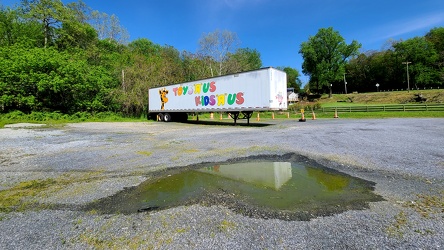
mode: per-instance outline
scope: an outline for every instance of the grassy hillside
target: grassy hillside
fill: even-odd
[[[419,103],[415,99],[420,95],[426,99],[425,103],[444,103],[444,89],[440,89],[438,90],[414,90],[409,92],[405,91],[382,92],[366,93],[338,94],[334,94],[330,99],[328,95],[324,95],[318,100],[319,104],[323,107],[343,105],[360,105],[383,104],[405,104],[412,103],[410,104]]]
[[[332,110],[324,111],[322,108],[363,106],[405,104],[444,104],[444,89],[439,89],[437,90],[426,90],[402,91],[384,92],[362,93],[340,94],[334,94],[330,99],[327,94],[323,95],[318,99],[313,102],[301,101],[288,109],[295,113],[298,114],[300,109],[305,109],[309,118],[311,115],[310,111],[314,109],[318,118],[333,118]],[[444,111],[413,111],[403,112],[393,111],[387,112],[383,111],[379,112],[344,112],[340,110],[338,113],[341,118],[377,118],[400,117],[444,117]],[[419,95],[421,99],[418,98]]]

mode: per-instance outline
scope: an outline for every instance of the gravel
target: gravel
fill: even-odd
[[[65,184],[52,187],[34,197],[38,201],[47,205],[45,209],[30,209],[20,212],[0,213],[0,249],[168,249],[444,249],[444,214],[442,200],[426,205],[418,196],[443,198],[444,192],[444,119],[373,119],[369,120],[331,119],[308,120],[304,123],[293,120],[277,120],[263,120],[253,123],[260,126],[227,126],[196,124],[144,122],[132,123],[76,123],[53,129],[46,126],[14,125],[0,129],[0,190],[6,190],[24,181],[51,178]],[[274,219],[258,219],[242,216],[220,205],[208,207],[200,205],[183,206],[150,213],[125,214],[100,214],[94,211],[82,211],[81,207],[91,202],[114,194],[128,187],[135,186],[148,179],[151,173],[168,168],[176,168],[204,162],[218,162],[262,155],[281,155],[293,153],[308,157],[326,166],[375,183],[375,192],[383,197],[385,201],[370,203],[367,210],[354,210],[326,217],[320,217],[307,221],[285,221]]]

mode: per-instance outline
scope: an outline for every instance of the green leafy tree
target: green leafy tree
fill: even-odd
[[[132,42],[128,45],[128,51],[124,53],[123,57],[125,60],[121,65],[122,70],[121,79],[121,87],[113,91],[113,98],[122,104],[122,112],[127,115],[132,116],[140,116],[147,106],[148,94],[148,89],[154,87],[163,86],[184,81],[183,64],[180,53],[174,48],[170,46],[162,46],[153,43],[147,39],[139,39]]]
[[[79,1],[66,4],[66,7],[71,11],[71,15],[75,18],[77,22],[84,23],[88,23],[92,17],[92,9],[83,2],[84,1],[79,0]]]
[[[347,89],[350,91],[366,92],[380,90],[389,90],[402,88],[401,83],[403,74],[401,61],[402,61],[398,54],[392,48],[384,51],[369,51],[365,53],[362,53],[356,57],[350,60],[346,67],[347,79]],[[376,84],[380,84],[377,89]]]
[[[431,43],[433,44],[434,48],[440,57],[441,60],[443,60],[444,58],[444,27],[438,27],[432,29],[425,35],[425,39]],[[444,63],[441,61],[440,61],[440,63]]]
[[[115,89],[111,92],[114,101],[120,104],[119,112],[120,111],[129,116],[136,116],[142,113],[145,105],[146,105],[147,91],[152,80],[151,74],[155,69],[158,64],[155,60],[147,58],[140,54],[131,55],[131,64],[126,66],[124,70],[122,70],[121,87]]]
[[[8,45],[12,45],[14,43],[15,37],[13,33],[14,33],[14,29],[16,17],[17,15],[12,11],[13,10],[0,8],[0,46]]]
[[[41,23],[44,39],[43,45],[46,47],[54,42],[55,38],[55,29],[59,28],[64,20],[67,16],[67,9],[60,0],[22,0],[22,4],[23,10],[26,16]]]
[[[418,89],[418,85],[422,87],[435,86],[440,83],[438,71],[435,66],[437,65],[438,55],[432,43],[424,37],[415,37],[399,43],[394,45],[395,50],[401,57],[403,62],[410,62],[409,67],[409,75],[412,80],[410,88],[414,86]]]
[[[38,22],[27,19],[25,19],[21,11],[14,9],[6,9],[0,8],[0,46],[10,46],[17,43],[31,47],[43,45],[44,36],[41,32],[41,26]]]
[[[238,48],[235,53],[231,54],[229,54],[227,62],[227,72],[225,73],[233,73],[252,70],[261,68],[262,66],[262,61],[260,55],[260,54],[256,49],[244,48]]]
[[[205,61],[197,54],[185,51],[184,50],[181,54],[182,60],[183,61],[184,79],[186,81],[193,81],[205,78],[211,76],[211,72]]]
[[[161,50],[161,46],[157,44],[154,43],[148,39],[144,38],[140,38],[140,39],[135,40],[128,44],[128,47],[131,52],[134,53],[146,56],[147,57],[154,56],[159,54]]]
[[[348,86],[347,87],[348,91],[357,91],[362,92],[362,90],[368,82],[371,82],[370,65],[370,56],[375,52],[368,52],[366,53],[360,53],[357,57],[350,59],[348,64],[346,66],[346,70],[348,82]]]
[[[159,78],[163,80],[158,82],[162,85],[161,86],[179,83],[184,81],[184,76],[183,65],[180,53],[178,50],[171,46],[166,45],[162,47],[160,56],[161,58],[161,67],[159,71],[158,70]]]
[[[65,113],[71,113],[79,111],[86,111],[93,112],[106,110],[109,103],[107,99],[108,93],[110,89],[115,87],[115,79],[100,66],[90,66],[82,53],[77,53],[59,52],[54,47],[46,48],[36,48],[30,49],[17,46],[0,47],[0,66],[3,70],[0,73],[0,93],[2,93],[0,104],[4,111],[14,110],[31,111],[59,111]]]
[[[436,62],[436,70],[439,78],[438,82],[442,84],[444,81],[444,27],[438,27],[430,30],[425,36],[426,40],[433,44],[433,46],[437,54],[438,58]]]
[[[56,30],[57,39],[56,43],[58,48],[62,49],[66,49],[77,48],[86,49],[94,46],[98,39],[98,35],[97,32],[88,22],[91,9],[85,5],[82,1],[67,4],[65,10],[65,17],[60,28]]]
[[[57,30],[58,37],[55,42],[58,48],[63,49],[68,49],[77,48],[86,49],[90,47],[90,46],[94,46],[98,38],[96,31],[89,24],[85,23],[81,23],[74,20],[64,22],[61,28]]]
[[[344,38],[336,31],[334,31],[332,27],[329,28],[321,28],[315,36],[310,36],[308,41],[302,43],[299,52],[302,56],[304,60],[302,65],[303,73],[310,76],[310,82],[315,82],[317,91],[320,91],[321,87],[329,89],[331,94],[331,83],[342,80],[347,60],[352,56],[357,55],[358,51],[361,46],[357,41],[353,41],[348,46],[345,42]]]

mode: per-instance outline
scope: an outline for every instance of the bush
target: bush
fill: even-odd
[[[39,112],[33,112],[35,111],[31,112],[32,113],[28,115],[28,120],[33,121],[44,121],[48,120],[47,117],[47,113]]]
[[[299,112],[302,108],[303,109],[306,111],[317,110],[321,108],[321,104],[317,102],[309,102],[305,103],[298,103],[293,105],[289,107],[289,109],[295,112]]]
[[[21,111],[13,111],[8,113],[2,116],[4,116],[4,119],[13,120],[19,120],[23,119],[24,116],[27,116]]]
[[[78,112],[72,115],[71,116],[71,120],[78,121],[85,121],[91,119],[92,114],[85,112]]]
[[[31,112],[30,114],[26,114],[21,111],[14,111],[9,113],[1,114],[0,112],[0,128],[4,127],[4,125],[9,124],[20,123],[24,122],[37,123],[43,123],[52,125],[56,124],[72,122],[83,122],[88,121],[93,122],[110,121],[108,122],[117,121],[146,121],[146,118],[142,117],[126,117],[120,113],[109,112],[101,112],[93,114],[86,112],[78,112],[71,115],[58,112]]]

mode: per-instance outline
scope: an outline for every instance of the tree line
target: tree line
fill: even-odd
[[[299,52],[304,59],[302,67],[304,73],[311,77],[305,88],[311,92],[316,93],[336,92],[345,93],[353,91],[364,92],[435,88],[442,88],[444,81],[444,27],[438,27],[431,29],[424,37],[416,37],[405,40],[389,40],[385,48],[379,51],[358,52],[361,44],[356,41],[346,44],[344,38],[331,27],[329,28],[321,28],[316,35],[309,37],[308,41],[302,43]]]
[[[4,113],[16,110],[24,112],[41,111],[68,113],[85,112],[94,113],[108,111],[137,117],[145,113],[148,100],[148,88],[161,86],[261,68],[262,64],[260,53],[256,49],[240,47],[240,41],[235,33],[225,30],[216,30],[202,35],[198,42],[197,52],[179,51],[172,46],[155,44],[146,37],[129,42],[129,35],[116,16],[93,10],[81,1],[64,4],[59,0],[23,0],[14,8],[0,6],[0,112]],[[434,28],[423,37],[417,37],[403,41],[391,41],[387,49],[380,51],[357,52],[361,45],[356,41],[346,45],[344,38],[332,28],[323,28],[301,45],[299,52],[304,59],[302,69],[311,78],[304,91],[318,93],[341,92],[346,78],[348,90],[361,92],[374,91],[377,82],[380,90],[399,89],[406,88],[405,67],[409,65],[410,88],[437,87],[442,86],[444,75],[444,28]],[[287,85],[299,92],[302,85],[299,72],[292,67],[277,67],[287,72]]]
[[[108,111],[120,113],[129,116],[139,116],[146,111],[149,88],[202,79],[214,76],[262,68],[260,53],[255,49],[239,47],[240,42],[235,32],[217,30],[203,35],[198,41],[199,47],[197,52],[179,51],[170,45],[159,45],[145,38],[128,42],[129,34],[120,24],[116,16],[93,10],[81,1],[65,4],[58,0],[22,0],[19,6],[12,8],[0,7],[0,112],[6,113],[15,110],[26,112],[43,111],[67,113],[86,112],[94,113]],[[295,74],[294,69],[287,68],[288,72]],[[293,79],[297,78],[297,72]]]

